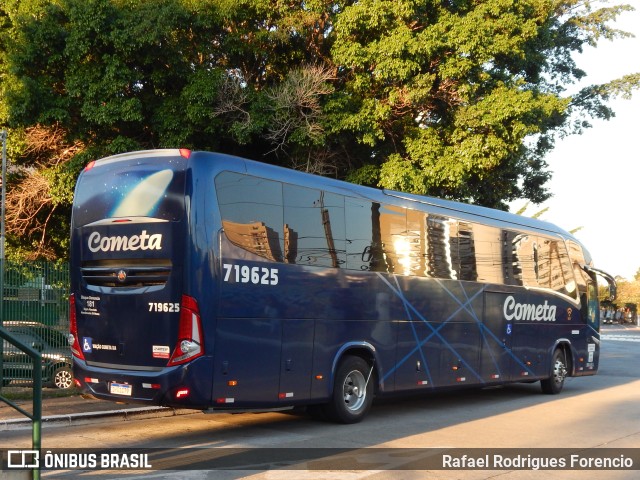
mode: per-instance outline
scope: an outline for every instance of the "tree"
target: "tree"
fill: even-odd
[[[631,6],[600,7],[598,2],[575,0],[492,0],[480,1],[386,0],[278,2],[266,0],[6,0],[0,7],[0,125],[9,126],[15,170],[8,193],[19,208],[11,221],[14,242],[35,255],[64,256],[74,181],[82,165],[92,158],[133,149],[176,147],[215,150],[377,186],[462,200],[500,208],[519,197],[538,203],[548,198],[546,157],[558,135],[583,132],[590,118],[609,118],[613,113],[605,104],[613,95],[628,95],[640,85],[640,74],[630,75],[605,85],[592,85],[569,97],[566,89],[586,75],[575,64],[570,55],[601,40],[626,36],[608,25]],[[56,141],[47,149],[34,148],[35,132],[55,132]],[[41,201],[26,202],[30,188],[39,193]]]
[[[617,295],[615,301],[616,304],[621,306],[630,303],[640,306],[640,281],[636,280],[632,281],[628,281],[623,279],[624,280],[617,281]]]
[[[6,203],[6,232],[13,237],[12,251],[27,258],[65,258],[69,243],[68,234],[60,229],[59,225],[68,225],[69,209],[72,199],[75,176],[68,174],[69,166],[75,164],[72,160],[77,153],[83,150],[84,146],[79,140],[72,144],[66,143],[66,132],[57,126],[50,127],[36,126],[25,129],[23,155],[34,158],[35,164],[31,167],[14,170],[12,176],[14,183]],[[20,239],[21,243],[16,245],[15,239]]]
[[[593,2],[528,0],[522,1],[499,0],[480,2],[433,2],[364,0],[348,6],[337,20],[333,60],[345,69],[344,88],[338,88],[336,114],[341,128],[350,128],[362,143],[369,144],[376,154],[361,176],[374,177],[380,186],[465,200],[501,208],[509,201],[523,197],[539,203],[550,196],[544,185],[549,176],[544,157],[553,146],[555,135],[572,132],[587,126],[585,117],[596,116],[608,119],[612,112],[603,103],[609,95],[638,86],[638,74],[607,85],[588,87],[574,97],[563,96],[566,86],[585,76],[571,58],[571,52],[579,52],[584,44],[594,44],[601,38],[614,38],[625,34],[606,26],[607,22],[631,7],[621,6],[592,10]]]

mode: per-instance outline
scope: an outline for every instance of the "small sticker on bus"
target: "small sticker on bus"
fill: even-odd
[[[165,346],[153,345],[152,348],[152,356],[153,358],[164,359],[169,359],[170,355],[170,348],[169,346]]]

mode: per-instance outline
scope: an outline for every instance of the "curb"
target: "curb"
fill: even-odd
[[[66,414],[43,416],[41,427],[48,427],[67,426],[72,424],[93,423],[115,419],[120,419],[124,421],[139,419],[158,418],[199,413],[202,412],[198,410],[186,409],[177,409],[169,407],[142,407],[135,408],[105,411]],[[0,420],[0,431],[30,429],[32,428],[32,420],[28,418],[18,418],[16,419]]]

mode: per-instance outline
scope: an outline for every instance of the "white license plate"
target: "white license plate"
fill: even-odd
[[[111,383],[110,386],[110,393],[112,394],[130,396],[132,395],[132,386],[128,384]]]

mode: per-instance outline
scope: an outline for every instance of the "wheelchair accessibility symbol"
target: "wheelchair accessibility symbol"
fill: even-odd
[[[92,338],[90,337],[83,337],[82,342],[82,348],[83,352],[90,353],[92,353]]]

